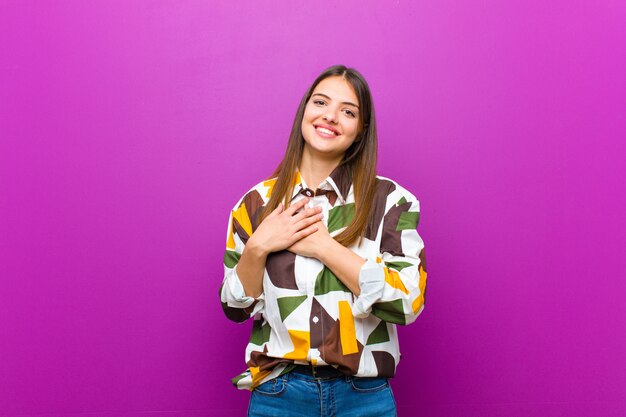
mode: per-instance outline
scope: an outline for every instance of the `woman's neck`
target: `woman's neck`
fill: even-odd
[[[299,167],[299,171],[301,176],[308,187],[314,190],[318,188],[319,186],[341,162],[341,157],[333,159],[328,159],[314,158],[310,153],[305,150],[303,153]]]

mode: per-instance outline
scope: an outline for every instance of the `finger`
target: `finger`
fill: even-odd
[[[292,215],[297,211],[303,207],[308,203],[309,199],[305,198],[301,200],[292,205],[286,210],[285,211],[286,214]]]
[[[279,203],[277,207],[265,218],[268,218],[273,217],[279,214],[283,211],[283,204],[281,203]]]
[[[282,212],[283,208],[283,207],[282,203],[278,203],[278,206],[269,214],[267,216],[263,221],[270,219],[277,216]]]
[[[314,216],[322,211],[322,207],[315,207],[313,208],[304,208],[297,213],[292,217],[294,222],[294,223],[298,223],[302,219]]]
[[[302,230],[301,230],[293,235],[296,239],[296,241],[300,240],[305,237],[317,231],[319,227],[315,224],[312,225]]]
[[[302,219],[306,217],[306,209],[303,209],[298,212],[294,214],[291,218],[291,220],[293,223],[297,223],[298,222]]]
[[[322,219],[323,218],[323,214],[321,213],[317,213],[317,214],[304,218],[298,221],[295,225],[298,230],[301,229],[305,228],[312,224],[316,223]]]

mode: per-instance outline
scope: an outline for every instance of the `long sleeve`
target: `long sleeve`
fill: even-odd
[[[230,319],[236,322],[242,322],[253,316],[264,308],[264,293],[255,299],[246,295],[242,284],[237,274],[237,264],[244,250],[245,244],[252,233],[252,224],[243,197],[231,212],[229,218],[226,246],[224,254],[224,278],[219,292],[223,310],[226,316]]]
[[[427,276],[423,242],[416,229],[420,214],[419,201],[404,188],[399,186],[387,196],[385,213],[379,227],[380,244],[378,256],[374,259],[368,259],[359,272],[360,295],[355,301],[354,316],[363,318],[371,314],[387,322],[404,325],[412,323],[423,310]]]

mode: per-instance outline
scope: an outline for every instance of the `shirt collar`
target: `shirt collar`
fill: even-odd
[[[352,176],[349,167],[345,164],[339,164],[320,185],[319,189],[331,189],[335,191],[342,204],[345,204],[352,184]],[[296,176],[294,190],[292,195],[292,199],[301,192],[301,190],[307,187],[298,170]]]

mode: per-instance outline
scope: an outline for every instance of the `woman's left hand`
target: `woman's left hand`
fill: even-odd
[[[321,250],[324,247],[332,245],[335,241],[330,235],[326,227],[322,221],[319,221],[314,225],[318,227],[318,230],[301,239],[286,249],[298,255],[315,258],[319,259]]]

